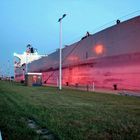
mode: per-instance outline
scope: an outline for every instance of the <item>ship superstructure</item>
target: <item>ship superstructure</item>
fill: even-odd
[[[25,75],[28,71],[28,65],[34,61],[39,59],[43,56],[39,55],[38,55],[37,51],[32,47],[31,48],[29,44],[25,53],[21,54],[14,53],[15,60],[14,61],[14,73],[15,77],[14,75],[16,81],[24,81],[25,79]]]

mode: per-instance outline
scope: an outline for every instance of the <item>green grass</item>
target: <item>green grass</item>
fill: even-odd
[[[131,139],[133,140],[140,139],[140,98],[136,97],[119,96],[115,95],[97,93],[93,93],[82,91],[78,91],[70,89],[64,89],[60,92],[57,88],[49,87],[27,87],[20,84],[0,81],[0,129],[5,138],[9,140],[36,140],[40,139],[34,130],[30,129],[27,124],[27,119],[32,119],[42,128],[46,127],[54,133],[61,140],[91,140],[95,139],[116,140],[122,140]]]

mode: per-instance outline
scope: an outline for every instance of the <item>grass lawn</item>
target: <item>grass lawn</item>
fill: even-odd
[[[131,139],[133,140],[140,139],[140,98],[136,97],[120,96],[107,94],[84,92],[86,91],[78,91],[70,89],[64,89],[61,91],[53,87],[27,87],[20,84],[0,81],[0,129],[4,137],[9,140],[36,140],[41,139],[39,135],[32,129],[28,127],[27,120],[30,119],[34,120],[41,128],[47,128],[51,131],[61,140],[92,140],[96,139],[117,140],[122,140]]]

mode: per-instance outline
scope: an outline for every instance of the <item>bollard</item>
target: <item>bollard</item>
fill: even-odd
[[[69,86],[69,84],[70,83],[66,82],[66,86]]]
[[[112,85],[114,86],[114,90],[117,90],[117,84]]]
[[[94,81],[92,87],[93,85],[93,91],[95,91],[95,86]]]

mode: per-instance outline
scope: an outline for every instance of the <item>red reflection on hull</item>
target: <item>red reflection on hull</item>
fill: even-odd
[[[140,90],[140,66],[139,62],[140,58],[140,54],[132,54],[130,55],[124,55],[99,59],[93,60],[93,63],[89,64],[82,65],[78,65],[73,67],[68,67],[63,69],[63,76],[62,81],[63,85],[82,86],[87,86],[92,87],[94,81],[95,87],[115,89],[114,88],[114,84],[116,84],[118,89],[122,90],[126,89],[133,90]],[[47,72],[43,72],[43,82],[46,81],[46,84],[50,84],[57,85],[58,81],[59,71],[57,70],[53,71]],[[52,76],[49,75],[53,74],[52,75]]]

